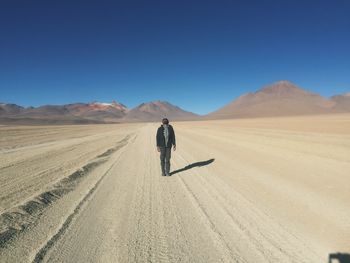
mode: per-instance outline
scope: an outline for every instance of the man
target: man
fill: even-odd
[[[157,151],[160,152],[160,156],[161,166],[162,176],[170,176],[170,165],[171,151],[172,145],[175,152],[176,148],[175,133],[173,128],[170,124],[169,126],[169,121],[167,118],[163,118],[162,121],[162,125],[158,128],[156,136],[157,147]]]

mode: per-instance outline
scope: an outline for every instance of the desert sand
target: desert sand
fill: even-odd
[[[162,178],[159,163],[159,155],[155,146],[155,133],[159,123],[65,126],[0,126],[0,262],[299,262],[327,262],[329,254],[339,252],[350,253],[350,114],[337,115],[181,122],[171,122],[176,132],[177,150],[172,152],[171,166],[172,176]]]

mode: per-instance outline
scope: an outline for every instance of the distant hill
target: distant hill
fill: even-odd
[[[86,103],[78,103],[63,105],[46,105],[38,107],[30,107],[26,108],[13,104],[0,103],[0,123],[18,123],[31,124],[29,123],[38,124],[72,124],[95,123],[115,122],[124,116],[128,110],[125,105],[114,101],[111,103],[102,103],[98,102]]]
[[[187,120],[196,119],[200,116],[193,113],[182,109],[168,102],[164,101],[156,100],[158,101],[147,102],[149,103],[143,103],[127,112],[127,113],[123,119],[125,121],[161,121],[162,118],[166,117],[170,120]]]
[[[332,97],[331,98],[332,101],[335,102],[336,106],[335,107],[335,111],[340,112],[350,112],[350,93],[345,93],[347,94],[337,95],[336,95]]]
[[[349,105],[349,101],[347,96],[337,96],[330,99],[321,96],[321,95],[307,91],[288,81],[280,81],[270,85],[266,86],[256,92],[244,94],[237,99],[219,109],[204,116],[205,119],[235,118],[281,116],[302,115],[323,114],[341,112],[342,108],[344,113]]]
[[[24,107],[19,106],[15,104],[12,104],[0,103],[0,116],[3,115],[10,115],[17,114],[21,113],[24,109]]]

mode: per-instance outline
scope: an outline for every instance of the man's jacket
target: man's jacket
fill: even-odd
[[[157,147],[171,147],[173,144],[175,147],[176,143],[175,138],[175,133],[173,128],[170,124],[169,126],[168,124],[169,136],[167,145],[165,145],[164,128],[162,124],[158,129],[157,132],[156,139],[157,143]]]

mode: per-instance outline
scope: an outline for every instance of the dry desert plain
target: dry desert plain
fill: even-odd
[[[102,125],[42,126],[0,126],[0,262],[299,262],[327,262],[329,254],[338,252],[350,253],[350,114],[338,115],[182,122],[171,122],[176,132],[177,150],[172,152],[172,177],[161,177],[158,153],[155,146],[155,132],[160,123],[141,123]]]

